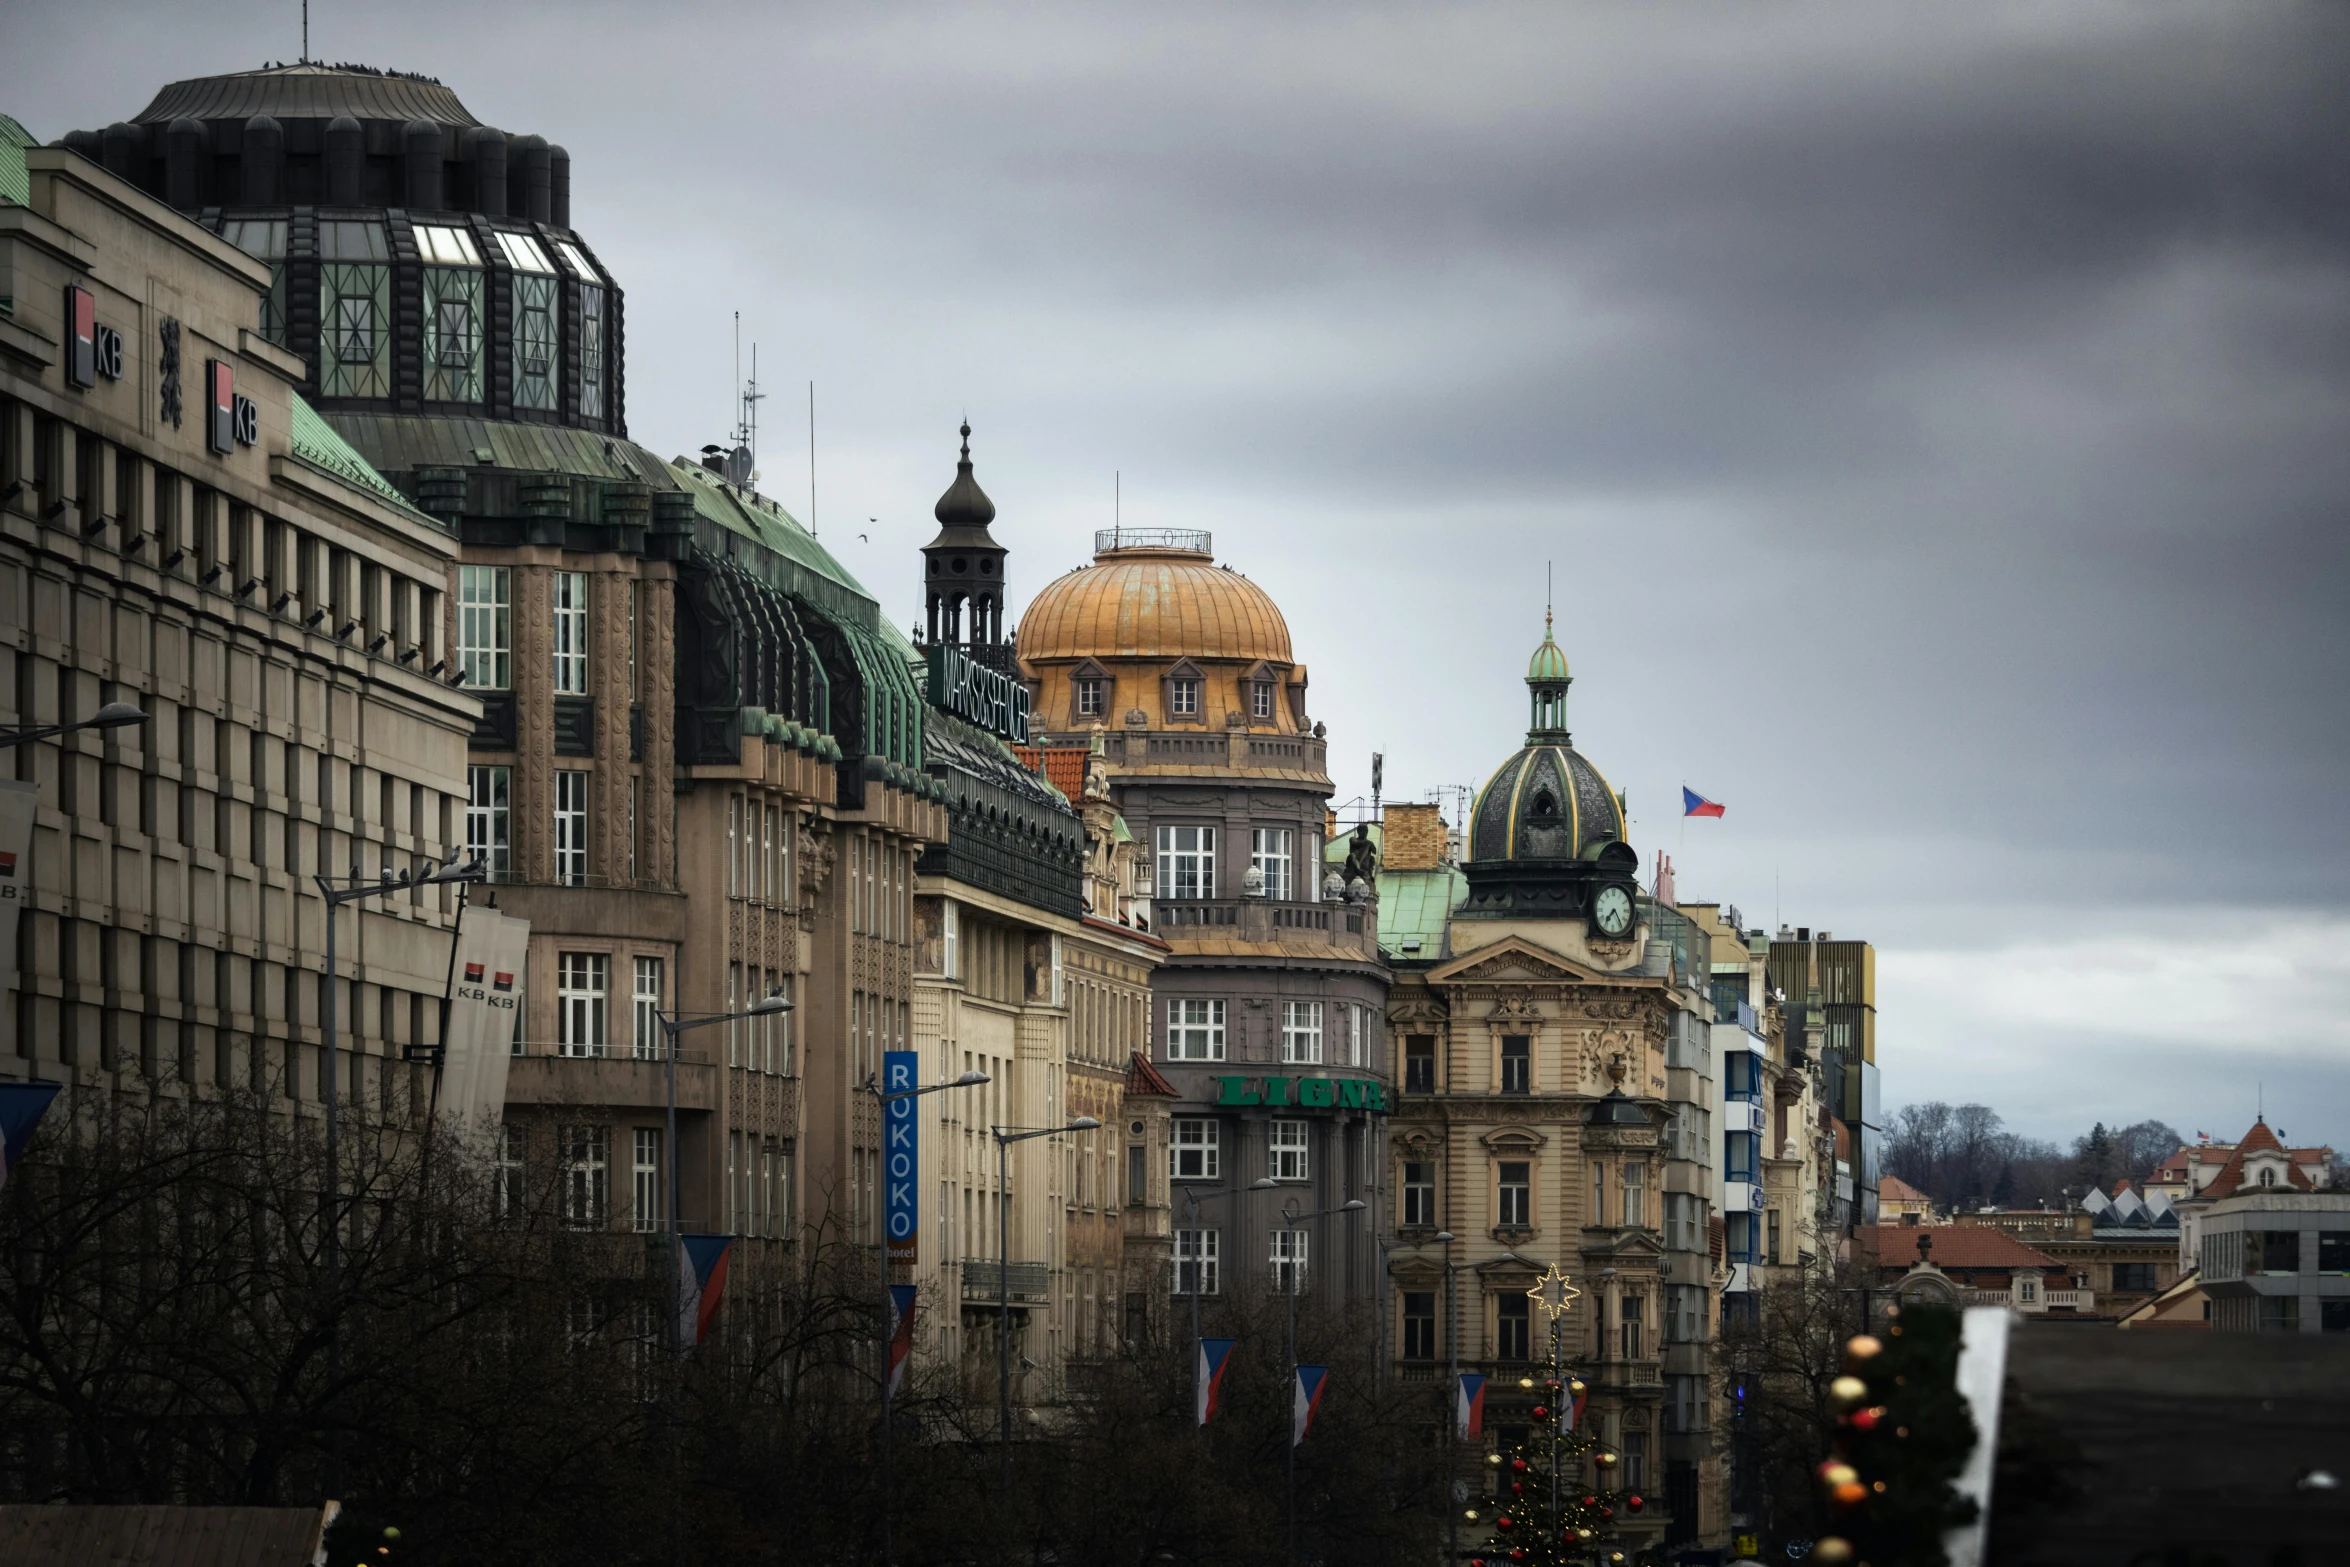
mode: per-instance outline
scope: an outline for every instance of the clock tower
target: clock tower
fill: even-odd
[[[1592,763],[1573,747],[1565,707],[1572,676],[1546,612],[1544,638],[1531,657],[1525,678],[1529,694],[1529,728],[1524,746],[1497,769],[1479,795],[1470,822],[1468,861],[1462,868],[1469,887],[1460,918],[1583,919],[1596,939],[1629,940],[1637,920],[1637,856],[1627,843],[1623,802]]]

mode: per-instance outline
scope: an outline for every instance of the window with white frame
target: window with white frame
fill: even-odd
[[[459,567],[458,596],[458,664],[468,686],[482,690],[506,690],[511,684],[510,569],[505,567],[463,565]]]
[[[659,957],[638,956],[634,959],[633,1012],[633,1054],[638,1059],[660,1059],[663,1053],[661,1043],[663,1031],[660,1012],[664,996],[664,960]]]
[[[1286,901],[1292,899],[1294,888],[1292,845],[1292,831],[1287,828],[1253,828],[1251,832],[1251,865],[1261,875],[1262,894],[1267,900]]]
[[[1226,1057],[1226,1001],[1219,999],[1171,998],[1168,1003],[1167,1059],[1174,1061],[1223,1061]]]
[[[559,1131],[563,1156],[563,1218],[572,1225],[584,1228],[604,1225],[609,1209],[609,1127],[598,1125],[564,1127]]]
[[[1220,1180],[1220,1122],[1212,1118],[1177,1117],[1173,1120],[1170,1147],[1170,1174],[1174,1180]]]
[[[1432,1160],[1405,1160],[1402,1166],[1402,1226],[1406,1228],[1434,1228],[1436,1224],[1436,1163]]]
[[[607,1002],[610,956],[599,953],[560,952],[558,962],[558,1051],[565,1056],[601,1057],[607,1053]]]
[[[1259,721],[1270,721],[1274,715],[1274,686],[1269,682],[1260,681],[1252,683],[1251,695],[1252,717]]]
[[[1175,1254],[1174,1293],[1178,1295],[1200,1294],[1211,1295],[1219,1293],[1220,1231],[1212,1228],[1182,1228],[1175,1231]]]
[[[1156,829],[1158,872],[1158,897],[1174,901],[1191,901],[1215,898],[1215,879],[1216,828],[1207,826],[1162,826]]]
[[[1284,1001],[1283,1008],[1282,1060],[1286,1064],[1320,1064],[1323,1058],[1323,1003],[1316,1001]]]
[[[1310,1178],[1310,1134],[1308,1122],[1300,1120],[1274,1119],[1269,1124],[1268,1157],[1268,1174],[1274,1181],[1303,1182]]]
[[[941,970],[944,977],[951,979],[960,978],[960,930],[959,905],[951,899],[942,900],[942,947]]]
[[[555,877],[558,885],[585,886],[588,873],[588,773],[583,770],[562,769],[555,772]]]
[[[554,691],[558,694],[587,694],[588,578],[585,572],[558,571],[552,575],[552,610]]]
[[[1302,1293],[1305,1285],[1309,1251],[1307,1231],[1293,1229],[1276,1229],[1270,1233],[1269,1255],[1272,1268],[1272,1281],[1275,1291],[1287,1294]]]
[[[661,1186],[661,1131],[653,1128],[636,1128],[632,1134],[632,1200],[633,1228],[639,1232],[651,1232],[665,1228]]]
[[[1622,1168],[1621,1189],[1622,1225],[1630,1228],[1645,1227],[1646,1165],[1628,1162]]]
[[[466,845],[471,856],[487,863],[489,881],[504,881],[511,875],[511,766],[468,766],[469,794],[466,819]]]
[[[1105,699],[1105,681],[1099,677],[1078,677],[1075,681],[1076,712],[1082,716],[1098,716],[1104,711]]]
[[[1179,716],[1198,716],[1201,704],[1201,680],[1191,677],[1179,677],[1170,681],[1170,713]]]

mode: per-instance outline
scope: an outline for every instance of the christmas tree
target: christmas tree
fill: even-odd
[[[1648,1503],[1642,1495],[1621,1492],[1609,1486],[1620,1461],[1589,1427],[1583,1413],[1588,1386],[1565,1368],[1560,1355],[1560,1321],[1577,1293],[1554,1265],[1529,1293],[1551,1321],[1547,1361],[1519,1383],[1536,1398],[1528,1438],[1512,1451],[1488,1456],[1497,1471],[1494,1503],[1487,1509],[1493,1533],[1470,1567],[1548,1567],[1552,1564],[1606,1563],[1615,1567],[1633,1559],[1618,1539],[1618,1526],[1639,1516]],[[1570,1479],[1566,1471],[1588,1457],[1595,1477],[1589,1484]]]
[[[1829,1386],[1830,1402],[1838,1413],[1835,1450],[1816,1470],[1835,1528],[1816,1543],[1811,1559],[1821,1567],[1946,1567],[1944,1532],[1972,1519],[1977,1508],[1952,1485],[1977,1439],[1975,1424],[1955,1381],[1962,1336],[1962,1320],[1956,1311],[1924,1304],[1887,1311],[1883,1337],[1863,1333],[1845,1345],[1845,1373]]]

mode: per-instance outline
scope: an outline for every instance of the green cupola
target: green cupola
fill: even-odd
[[[1572,681],[1566,656],[1554,640],[1551,613],[1546,609],[1544,639],[1530,659],[1526,679],[1530,694],[1530,745],[1538,737],[1566,737],[1565,707],[1567,691]]]

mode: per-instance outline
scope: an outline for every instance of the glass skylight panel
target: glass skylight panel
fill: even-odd
[[[573,242],[558,239],[555,243],[565,262],[580,280],[595,283],[602,283],[602,278],[579,247]]]
[[[286,252],[287,221],[280,219],[230,219],[222,225],[221,236],[253,258],[268,261],[282,260]]]
[[[334,219],[320,221],[317,229],[318,251],[322,259],[345,261],[380,262],[390,259],[383,226],[374,222]]]
[[[470,234],[459,228],[418,224],[414,230],[419,251],[423,260],[433,264],[478,267],[481,261]]]
[[[534,237],[525,234],[496,230],[496,239],[509,265],[518,271],[552,275],[554,268]]]

